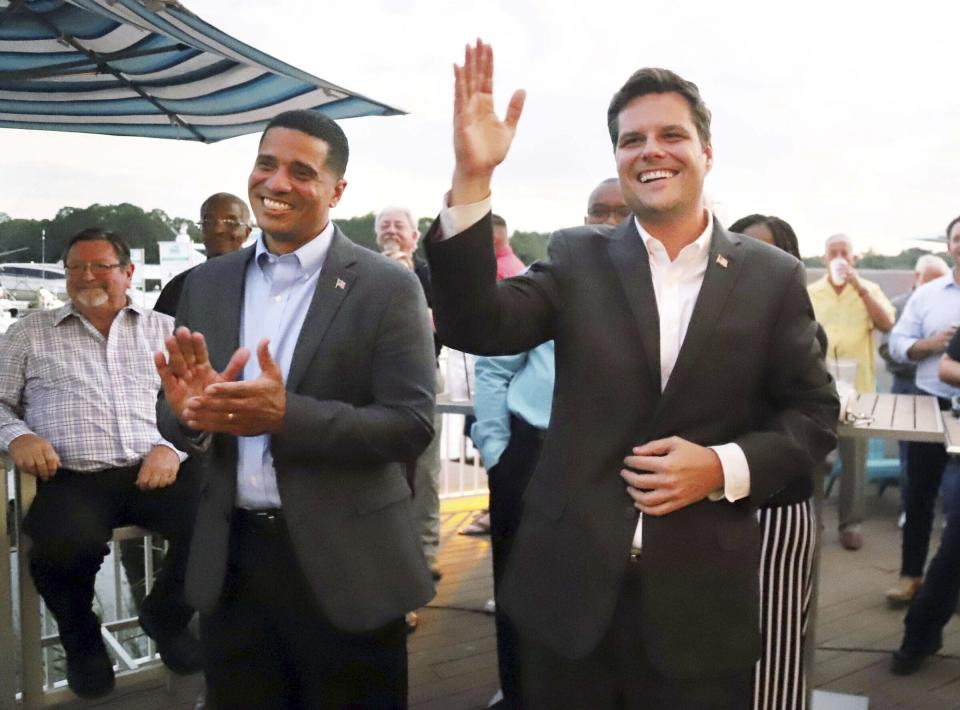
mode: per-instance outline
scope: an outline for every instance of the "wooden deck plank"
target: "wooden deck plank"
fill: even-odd
[[[915,675],[905,678],[889,673],[890,653],[899,646],[904,610],[888,609],[882,593],[898,578],[900,533],[896,525],[898,510],[896,489],[879,498],[871,487],[868,499],[868,515],[863,527],[865,545],[859,552],[844,551],[837,542],[835,497],[825,505],[820,594],[817,621],[817,649],[811,674],[811,685],[824,690],[870,696],[870,709],[919,708],[934,710],[960,710],[960,617],[955,617],[946,628],[944,649]],[[450,510],[443,504],[440,562],[444,575],[435,598],[420,611],[420,628],[409,637],[410,681],[409,697],[411,710],[481,710],[498,688],[493,617],[480,611],[492,592],[489,537],[459,536],[456,531],[472,519],[474,511]],[[202,688],[200,676],[175,680],[172,695],[157,687],[126,691],[93,704],[72,703],[68,708],[93,707],[115,710],[190,710]],[[939,522],[931,544],[931,555],[939,541]]]

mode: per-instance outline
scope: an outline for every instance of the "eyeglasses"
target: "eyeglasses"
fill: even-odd
[[[83,274],[88,268],[94,276],[102,276],[114,269],[122,268],[126,264],[116,263],[110,264],[104,263],[83,262],[65,265],[65,269],[68,273],[78,275]]]
[[[219,225],[223,225],[227,230],[234,230],[240,227],[247,227],[246,223],[237,220],[233,218],[217,219],[219,218],[204,218],[199,223],[203,229],[211,229],[215,228]]]
[[[589,216],[603,220],[608,219],[611,213],[623,221],[633,213],[627,205],[615,207],[602,204],[590,205],[588,212]]]

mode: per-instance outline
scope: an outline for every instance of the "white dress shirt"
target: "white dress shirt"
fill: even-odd
[[[696,240],[684,247],[672,262],[662,243],[647,233],[635,217],[635,223],[648,253],[652,283],[656,298],[660,324],[661,392],[666,387],[675,365],[692,316],[708,264],[713,227],[713,215],[707,210],[708,217],[706,227]],[[741,447],[734,443],[712,446],[720,461],[724,478],[724,489],[716,491],[709,496],[714,501],[725,499],[732,502],[748,496],[750,491],[749,465]],[[440,214],[441,231],[443,239],[459,234],[477,222],[491,210],[491,202],[489,198],[480,202],[450,207],[444,206]],[[633,546],[639,549],[642,545],[642,514],[633,537]]]

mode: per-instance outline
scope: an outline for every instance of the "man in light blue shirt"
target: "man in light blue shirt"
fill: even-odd
[[[918,288],[908,301],[890,336],[889,347],[891,356],[898,361],[917,363],[915,383],[920,392],[938,397],[942,408],[949,408],[949,398],[960,393],[959,389],[940,380],[938,373],[939,361],[960,321],[960,221],[954,220],[948,227],[948,249],[954,263],[953,271]],[[941,443],[910,442],[907,447],[907,486],[903,504],[905,516],[903,531],[901,572],[898,584],[886,594],[892,604],[909,603],[920,586],[927,557],[936,497],[946,470],[952,485],[956,479],[955,459],[948,457]]]

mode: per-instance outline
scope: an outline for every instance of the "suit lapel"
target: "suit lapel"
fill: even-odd
[[[635,220],[631,217],[618,227],[612,236],[609,252],[637,325],[654,392],[658,395],[661,391],[660,374],[660,344],[659,317],[655,294],[653,289],[648,254],[636,227]]]
[[[699,356],[721,318],[728,297],[737,280],[743,261],[738,249],[740,237],[727,233],[715,219],[711,241],[710,252],[704,278],[678,358],[662,397],[660,406],[661,410],[680,391],[687,376],[692,371]]]
[[[333,319],[357,276],[352,267],[356,260],[354,254],[354,246],[335,225],[335,232],[317,283],[314,294],[295,347],[287,380],[286,386],[289,391],[297,391],[308,366],[311,362]]]

